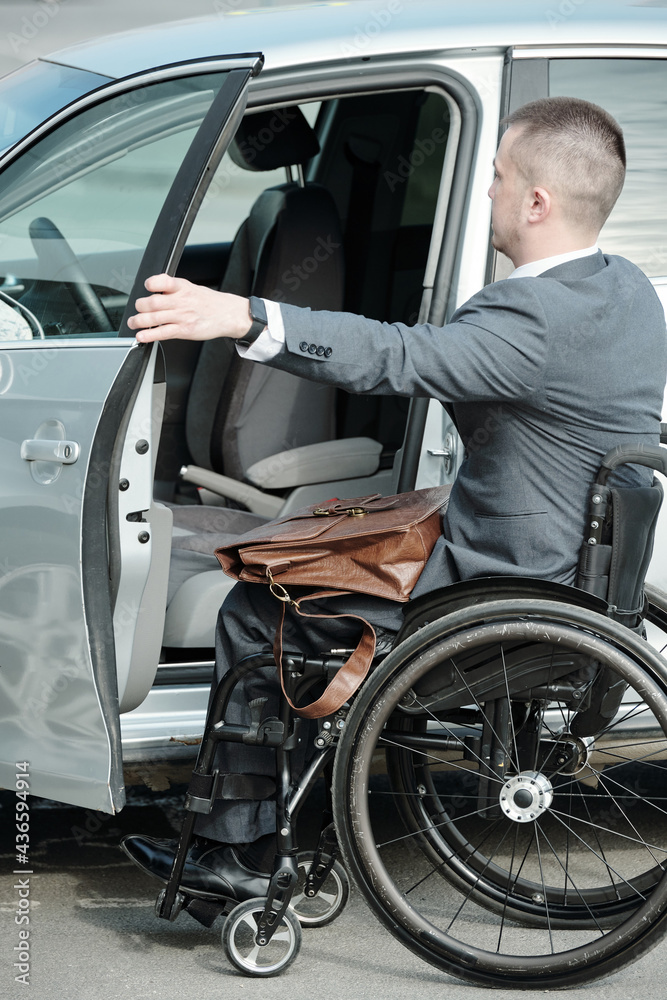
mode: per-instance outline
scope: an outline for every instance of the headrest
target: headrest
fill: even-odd
[[[293,106],[244,116],[229,150],[232,161],[242,168],[257,171],[266,171],[304,163],[319,152],[320,146],[316,135],[298,106]]]

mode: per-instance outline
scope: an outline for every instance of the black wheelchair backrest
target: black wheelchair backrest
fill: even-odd
[[[598,475],[590,491],[585,539],[581,549],[576,586],[607,601],[609,616],[631,628],[640,627],[644,604],[644,580],[652,554],[655,529],[663,496],[662,486],[656,478],[650,487],[627,488],[606,485],[610,473],[620,465],[631,464],[644,466],[667,475],[667,449],[645,445],[619,445],[603,457]]]

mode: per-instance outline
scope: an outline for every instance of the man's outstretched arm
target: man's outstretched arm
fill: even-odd
[[[547,328],[542,307],[533,290],[532,279],[488,285],[460,309],[447,326],[390,324],[347,313],[313,312],[308,308],[280,305],[285,328],[285,344],[265,363],[308,379],[363,393],[432,397],[444,402],[516,400],[530,397],[539,383],[545,354]],[[152,294],[136,301],[137,313],[127,322],[141,343],[169,339],[207,340],[222,336],[241,341],[252,325],[247,298],[219,292],[165,275],[149,277],[145,285]]]

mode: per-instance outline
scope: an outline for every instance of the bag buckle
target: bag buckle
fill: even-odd
[[[337,516],[343,514],[355,517],[363,516],[369,513],[368,509],[358,506],[346,508],[339,506],[337,507],[326,508],[320,507],[315,509],[311,512],[315,516]]]
[[[267,566],[266,570],[266,574],[269,580],[269,589],[271,594],[280,601],[294,607],[298,610],[299,606],[299,602],[292,599],[286,589],[280,584],[274,581],[271,570]]]

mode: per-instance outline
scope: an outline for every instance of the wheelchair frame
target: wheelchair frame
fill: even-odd
[[[219,683],[209,709],[203,741],[186,800],[186,814],[171,875],[156,904],[156,915],[173,921],[183,907],[207,925],[224,912],[223,943],[233,964],[248,975],[267,976],[285,969],[297,955],[301,940],[299,917],[290,906],[302,866],[305,876],[302,899],[314,899],[333,874],[337,890],[329,910],[305,923],[322,924],[339,915],[347,895],[346,876],[338,861],[337,833],[346,865],[372,910],[400,941],[427,961],[460,978],[491,987],[537,988],[548,971],[552,987],[574,986],[611,973],[638,958],[667,933],[667,838],[652,833],[656,820],[667,813],[660,805],[643,817],[647,800],[633,789],[633,765],[658,774],[667,756],[667,663],[628,624],[631,609],[616,609],[594,593],[543,581],[497,577],[457,584],[414,602],[393,648],[353,699],[333,717],[319,720],[313,757],[294,781],[290,763],[303,723],[281,694],[278,718],[262,719],[264,698],[250,704],[250,725],[229,725],[224,720],[232,689],[251,671],[274,663],[272,653],[248,656]],[[196,899],[179,885],[197,814],[210,812],[223,778],[213,767],[216,744],[222,740],[276,749],[277,852],[267,897],[242,903]],[[333,823],[326,815],[315,854],[299,864],[295,819],[313,783],[333,765]],[[340,656],[308,657],[287,654],[282,664],[289,696],[327,677],[345,661]],[[373,762],[381,750],[386,762],[390,800],[403,833],[384,843],[376,831],[386,820],[374,817]],[[599,487],[612,469],[628,461],[666,472],[667,450],[621,447],[608,454],[592,493],[599,517]],[[463,817],[452,816],[446,781],[451,769],[477,778]],[[524,926],[538,929],[548,943],[536,956],[521,938]],[[662,738],[636,748],[646,727],[641,717],[648,711]],[[405,889],[405,859],[393,856],[404,846],[417,869],[412,885]],[[622,709],[621,695],[633,689],[644,709]],[[481,908],[490,928],[459,915],[472,906]],[[666,610],[649,606],[647,618],[666,628]],[[600,736],[612,732],[612,755],[606,763]],[[628,843],[637,855],[626,863],[622,851]],[[464,897],[454,905],[450,884]],[[560,715],[558,731],[547,713]],[[595,821],[602,804],[605,821]],[[504,843],[514,840],[510,857]],[[640,834],[640,821],[652,832]]]

